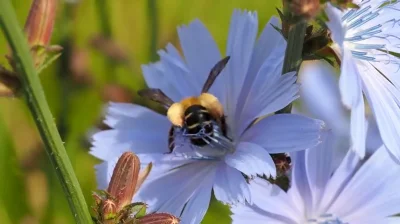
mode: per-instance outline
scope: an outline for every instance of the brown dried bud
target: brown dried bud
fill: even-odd
[[[37,46],[35,45],[46,46],[49,44],[51,37],[54,25],[55,18],[56,14],[57,0],[33,0],[31,8],[24,29],[27,35],[28,41],[31,46]]]
[[[303,17],[306,19],[311,19],[315,17],[320,13],[321,9],[320,0],[291,0],[289,4],[289,8],[291,12],[295,15]]]
[[[180,222],[179,218],[176,217],[170,214],[164,213],[153,213],[155,214],[150,214],[145,216],[138,219],[138,223],[141,224],[177,224]]]
[[[63,49],[58,46],[47,46],[49,45],[53,30],[56,15],[57,1],[59,0],[33,0],[28,17],[25,25],[24,30],[27,36],[28,42],[31,48],[31,50],[34,60],[35,66],[38,67],[43,63],[46,57],[48,52],[61,51],[59,50]]]
[[[140,162],[138,157],[134,153],[130,152],[125,152],[119,159],[114,169],[113,174],[110,181],[107,192],[109,193],[111,197],[115,198],[117,205],[117,211],[119,211],[125,206],[131,203],[136,188],[140,167]]]

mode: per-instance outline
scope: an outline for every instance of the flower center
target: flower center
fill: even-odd
[[[394,27],[399,21],[394,18],[385,20],[379,23],[373,22],[376,17],[381,17],[386,9],[397,10],[389,4],[380,7],[371,5],[371,0],[366,0],[361,3],[359,9],[351,9],[342,17],[342,21],[345,26],[346,32],[344,44],[351,49],[353,57],[363,60],[370,61],[375,61],[391,63],[397,63],[392,61],[388,55],[389,46],[399,48],[399,46],[391,46],[391,39],[395,39],[399,40],[400,38],[394,35],[387,34],[386,30]],[[362,25],[370,22],[371,26],[367,27]]]
[[[210,126],[207,124],[202,124],[202,126],[198,132],[194,134],[190,134],[185,128],[180,129],[180,128],[175,129],[175,144],[174,153],[181,155],[188,158],[199,159],[208,159],[217,160],[221,159],[226,155],[235,152],[234,142],[224,135],[222,131],[218,124],[214,121],[210,124],[212,124],[212,132],[208,131]],[[203,144],[194,144],[200,142]]]
[[[347,223],[342,221],[337,217],[332,214],[322,214],[317,218],[308,220],[308,224],[349,224]]]

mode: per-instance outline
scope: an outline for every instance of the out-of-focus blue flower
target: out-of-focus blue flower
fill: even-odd
[[[351,110],[351,126],[350,130],[352,146],[361,158],[365,155],[366,130],[364,96],[367,100],[374,115],[383,141],[390,153],[399,161],[400,157],[400,68],[400,59],[392,55],[391,52],[400,52],[400,26],[399,19],[400,1],[380,0],[357,0],[353,2],[358,4],[361,8],[342,11],[329,5],[326,10],[329,20],[327,24],[331,32],[334,43],[333,48],[341,58],[341,74],[339,82],[342,103]]]
[[[313,149],[297,152],[292,156],[293,166],[291,184],[291,188],[286,192],[262,179],[257,179],[250,183],[253,205],[239,205],[232,208],[232,218],[234,224],[247,223],[271,223],[293,224],[304,223],[311,224],[315,223],[328,224],[365,224],[388,223],[400,223],[400,217],[392,217],[400,212],[400,193],[398,189],[400,182],[399,173],[400,167],[392,158],[385,146],[380,147],[370,157],[360,160],[359,156],[350,149],[338,168],[333,168],[332,161],[333,149],[331,136],[326,136],[322,144]]]
[[[295,73],[281,74],[286,45],[285,41],[271,24],[279,25],[274,17],[265,27],[257,40],[258,21],[256,13],[235,11],[231,21],[226,54],[230,56],[229,62],[210,90],[222,103],[228,126],[228,136],[232,141],[229,146],[232,150],[225,150],[223,154],[215,155],[211,158],[204,155],[215,154],[219,149],[209,147],[201,148],[184,141],[183,144],[176,144],[173,154],[168,154],[168,132],[171,125],[167,118],[150,110],[137,105],[112,103],[109,108],[106,122],[112,129],[95,134],[91,153],[105,162],[97,167],[97,174],[100,186],[105,186],[111,177],[110,173],[118,155],[130,149],[136,153],[144,165],[149,162],[154,162],[152,171],[134,200],[148,202],[150,211],[167,212],[181,217],[182,223],[200,223],[209,205],[212,190],[218,200],[230,204],[250,202],[252,198],[246,180],[242,174],[252,177],[258,174],[276,176],[276,171],[274,163],[269,153],[291,152],[310,148],[320,143],[320,137],[325,131],[323,122],[298,115],[289,114],[269,116],[251,125],[255,119],[283,108],[297,98],[298,86],[295,82]],[[196,20],[187,26],[177,28],[184,56],[184,59],[173,45],[168,44],[165,51],[160,49],[159,54],[161,59],[158,63],[142,66],[147,85],[152,88],[159,88],[176,102],[190,96],[198,96],[210,70],[222,57],[211,35],[200,21]]]
[[[303,114],[307,116],[322,120],[326,123],[327,127],[332,130],[332,134],[334,139],[333,143],[335,148],[333,160],[335,164],[339,164],[347,152],[349,148],[356,152],[360,151],[352,146],[350,139],[350,115],[341,102],[338,82],[333,67],[327,63],[322,61],[312,61],[303,63],[299,73],[299,80],[301,84],[300,92],[301,106],[299,107],[295,107],[294,113]],[[375,121],[373,116],[367,116],[366,120],[367,128],[367,134],[366,149],[367,153],[371,153],[383,144]]]

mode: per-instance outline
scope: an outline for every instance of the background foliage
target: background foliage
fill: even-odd
[[[105,102],[112,100],[149,105],[139,99],[135,92],[145,86],[139,65],[159,59],[155,50],[162,48],[169,42],[179,47],[176,27],[188,23],[197,17],[204,22],[216,40],[223,53],[231,14],[235,8],[257,10],[260,30],[272,15],[276,13],[277,0],[225,0],[217,1],[207,0],[197,1],[175,0],[96,0],[66,1],[74,4],[66,4],[60,0],[52,43],[64,46],[63,56],[41,74],[41,78],[47,98],[74,168],[88,203],[92,204],[91,192],[96,188],[95,174],[93,166],[100,162],[88,154],[90,146],[88,138],[92,132],[101,127],[101,123]],[[0,224],[15,223],[73,223],[73,219],[59,183],[49,163],[37,131],[24,103],[16,98],[0,98]],[[216,217],[221,224],[229,221],[227,208],[213,201],[209,211],[203,223],[215,223]],[[19,21],[22,28],[27,16],[31,1],[23,0],[14,0],[13,4],[18,14]],[[5,55],[8,51],[5,38],[0,34],[0,55]],[[100,14],[98,2],[105,4],[105,14]],[[101,36],[110,36],[112,41],[106,41]],[[0,63],[5,65],[6,61],[4,57],[0,57]]]

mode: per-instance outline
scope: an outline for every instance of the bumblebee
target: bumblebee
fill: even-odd
[[[141,96],[161,104],[168,109],[167,116],[172,124],[169,132],[168,145],[171,153],[175,147],[174,143],[176,127],[177,128],[182,131],[183,135],[189,137],[192,144],[201,147],[209,144],[221,133],[226,139],[227,129],[222,105],[217,98],[208,92],[215,80],[225,67],[231,57],[227,56],[215,64],[211,70],[207,79],[203,86],[201,93],[198,97],[188,97],[179,102],[174,102],[159,89],[152,88],[141,90],[137,93]]]

